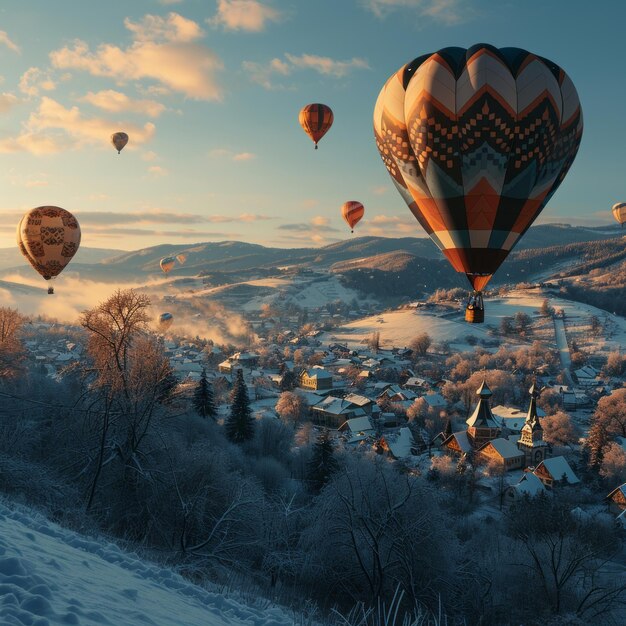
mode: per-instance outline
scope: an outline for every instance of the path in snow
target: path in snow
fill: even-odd
[[[564,320],[559,317],[554,317],[555,336],[562,368],[569,385],[573,387],[574,383],[571,374],[571,359],[569,347],[567,340]]]
[[[286,626],[293,623],[280,608],[254,609],[190,583],[171,570],[144,561],[103,540],[89,539],[51,523],[41,516],[25,509],[14,510],[0,503],[0,625],[5,626],[100,625],[123,626]]]

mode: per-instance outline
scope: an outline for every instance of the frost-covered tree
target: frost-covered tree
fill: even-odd
[[[620,484],[626,481],[626,451],[620,445],[615,442],[611,442],[605,447],[599,472],[602,477],[607,479],[612,484]]]
[[[562,411],[557,412],[542,419],[541,422],[544,432],[543,439],[550,444],[560,446],[567,446],[576,443],[579,437],[579,433],[568,414]]]
[[[314,490],[320,490],[328,481],[338,468],[338,463],[334,455],[334,447],[328,431],[324,429],[313,446],[311,461],[310,459],[308,466],[308,479],[311,485]]]
[[[200,379],[198,382],[194,391],[193,402],[194,409],[198,415],[204,418],[209,417],[216,419],[217,412],[214,401],[213,391],[207,379],[206,369],[203,369]]]
[[[0,379],[14,377],[19,371],[20,366],[24,356],[24,347],[19,337],[20,331],[27,319],[16,310],[6,307],[0,307]]]
[[[291,423],[295,426],[304,416],[306,412],[307,406],[306,400],[302,396],[290,391],[285,391],[280,395],[275,408],[277,413],[283,420]]]
[[[253,438],[255,427],[255,421],[251,411],[247,388],[243,376],[243,372],[239,368],[232,393],[232,401],[230,413],[225,422],[225,433],[229,440],[236,443],[243,443]]]

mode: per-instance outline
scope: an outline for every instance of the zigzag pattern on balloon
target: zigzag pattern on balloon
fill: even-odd
[[[564,71],[552,62],[517,48],[497,49],[484,43],[468,49],[448,48],[417,58],[392,75],[381,91],[374,111],[374,131],[379,152],[391,176],[415,217],[457,270],[466,273],[472,285],[480,290],[485,285],[558,188],[574,159],[582,136],[582,112],[574,86]]]

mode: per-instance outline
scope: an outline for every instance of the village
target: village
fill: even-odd
[[[586,482],[591,424],[598,404],[612,397],[624,405],[624,357],[619,354],[594,353],[588,347],[582,359],[575,339],[565,348],[576,355],[565,370],[557,325],[563,323],[562,311],[537,311],[531,322],[518,315],[506,320],[506,324],[532,325],[536,336],[545,341],[545,328],[556,327],[554,342],[547,351],[535,341],[513,346],[493,339],[460,351],[421,332],[403,346],[382,346],[380,330],[373,331],[355,345],[338,339],[342,325],[365,313],[348,307],[328,306],[316,310],[292,311],[278,318],[266,307],[263,315],[248,313],[249,333],[246,350],[205,340],[162,336],[163,350],[168,357],[182,397],[189,396],[202,378],[210,384],[217,407],[217,421],[224,421],[229,411],[229,393],[241,371],[255,419],[278,420],[308,432],[310,438],[327,431],[335,449],[350,454],[376,454],[385,456],[405,473],[438,481],[443,489],[457,489],[462,475],[467,507],[483,515],[494,515],[523,498],[544,495],[559,498],[565,494],[582,516],[609,512],[626,529],[626,463],[626,432],[613,433],[608,443],[613,455],[600,470],[612,488],[590,497]],[[48,330],[25,342],[30,361],[53,380],[82,358],[83,350],[78,329],[67,331],[44,320],[30,323],[34,331]],[[382,312],[372,317],[384,330]],[[585,492],[577,503],[576,492]],[[595,319],[583,321],[593,327]]]

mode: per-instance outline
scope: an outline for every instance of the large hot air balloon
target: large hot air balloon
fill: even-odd
[[[163,332],[167,331],[173,323],[174,318],[172,314],[168,312],[165,312],[160,315],[158,319],[158,326],[160,331]]]
[[[362,218],[364,214],[364,208],[363,204],[357,201],[348,201],[342,205],[341,211],[344,219],[353,232],[356,225]]]
[[[160,264],[162,271],[167,274],[173,269],[176,263],[176,257],[170,256],[172,257],[166,257],[161,259]]]
[[[20,221],[17,228],[17,243],[22,254],[36,271],[46,280],[51,280],[59,274],[71,260],[79,247],[81,238],[81,231],[77,220],[71,213],[62,208],[54,206],[41,206],[27,212]],[[54,293],[53,287],[48,287],[48,294]]]
[[[128,135],[124,132],[119,131],[112,134],[111,137],[111,142],[119,154],[126,145],[129,139]]]
[[[623,229],[623,226],[626,221],[626,203],[616,203],[612,208],[612,212],[615,219],[621,226]]]
[[[176,256],[176,260],[180,263],[178,264],[184,265],[187,259],[187,254],[185,253],[181,253],[177,255]]]
[[[307,105],[299,112],[299,120],[300,124],[309,137],[313,140],[316,150],[318,147],[318,143],[331,127],[334,119],[333,111],[327,105],[316,103]]]
[[[467,49],[452,47],[416,58],[390,77],[380,92],[374,111],[374,131],[379,152],[396,186],[416,218],[457,271],[465,273],[475,292],[469,321],[479,321],[483,313],[481,291],[547,203],[563,180],[577,153],[583,130],[581,106],[573,83],[560,67],[548,60],[518,48],[496,48],[485,43]]]

